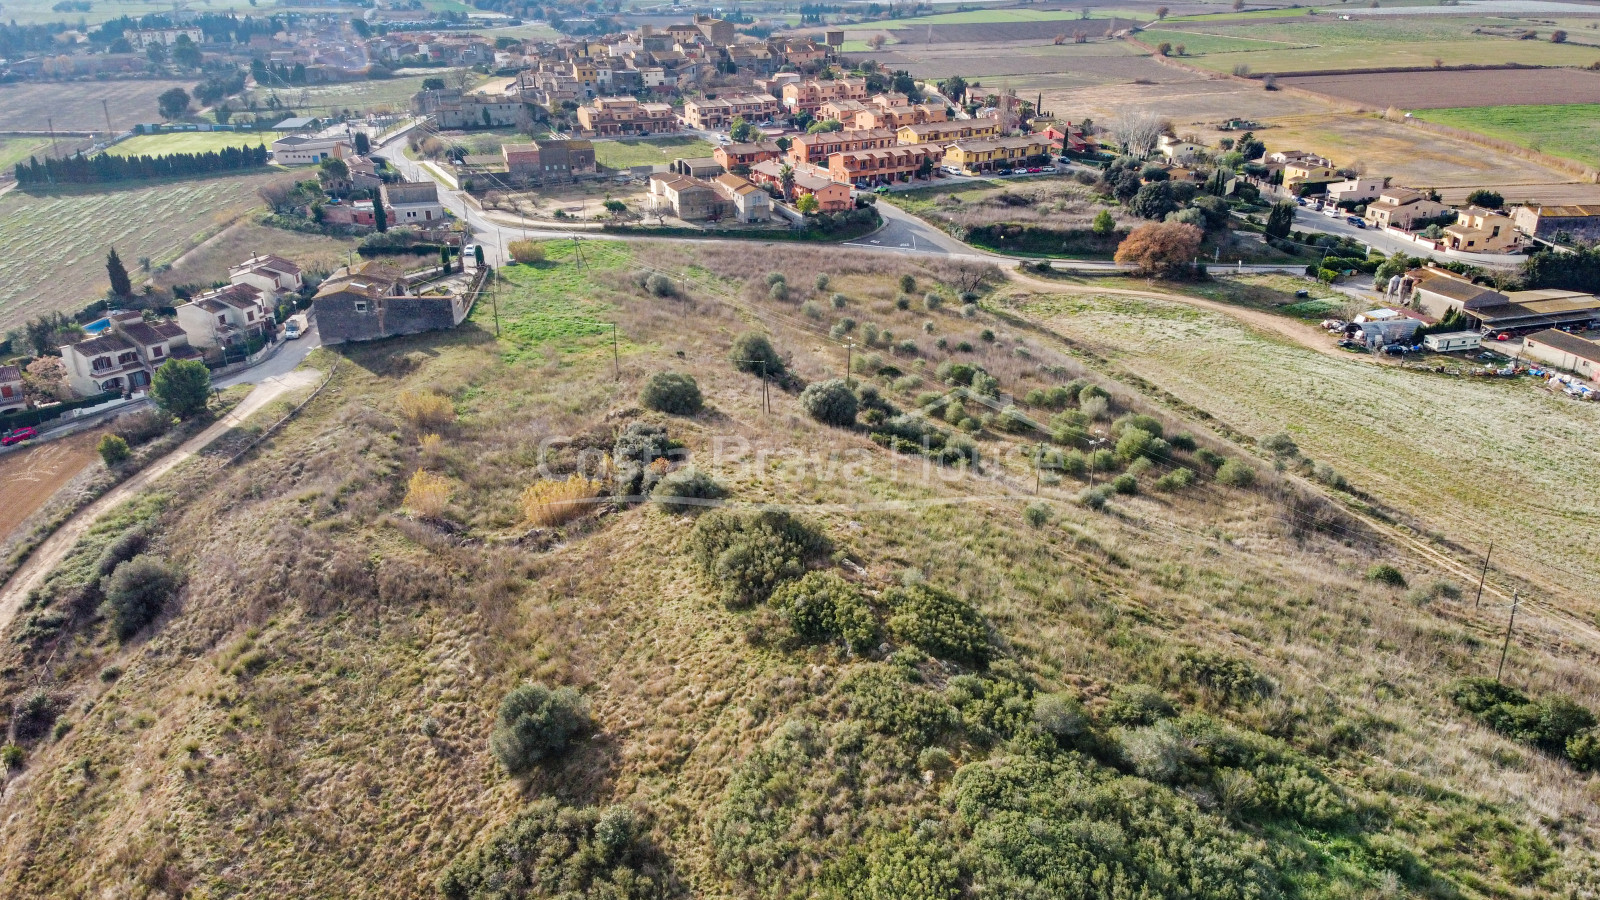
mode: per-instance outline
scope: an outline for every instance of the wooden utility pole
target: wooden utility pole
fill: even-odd
[[[1474,610],[1478,608],[1480,603],[1493,546],[1491,542],[1486,553],[1484,562],[1480,576],[1480,581],[1474,603]]]
[[[853,361],[853,339],[847,342],[847,361],[844,379],[846,386],[849,386],[851,379],[850,374]]]
[[[107,128],[107,140],[109,141],[114,133],[112,129],[111,121],[109,115],[109,109],[107,100],[103,99],[102,101],[103,109],[105,116]]]
[[[491,296],[493,309],[496,337],[500,337],[500,324],[498,316],[498,285],[500,281],[499,274],[499,268],[494,268],[493,275],[494,283],[491,290]]]
[[[1506,659],[1513,630],[1516,612],[1519,604],[1520,595],[1518,591],[1514,591],[1513,602],[1501,655],[1496,675],[1496,683],[1500,683],[1504,665]]]
[[[620,381],[620,367],[619,348],[618,329],[616,323],[611,323],[613,334],[614,379]]]
[[[763,398],[765,413],[770,415],[770,399],[767,375],[767,364],[764,358],[761,362],[762,369],[761,374],[763,390]]]

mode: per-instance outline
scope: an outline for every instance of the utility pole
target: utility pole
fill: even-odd
[[[51,143],[51,156],[59,158],[53,126],[53,119],[47,117],[47,122]]]
[[[114,135],[112,128],[111,121],[109,115],[109,109],[107,100],[103,99],[102,101],[103,109],[105,116],[107,128],[107,138],[108,140]]]
[[[1103,437],[1098,437],[1090,442],[1090,447],[1089,462],[1090,488],[1094,488],[1095,478],[1095,453],[1098,446],[1106,442]]]
[[[1518,591],[1514,591],[1513,603],[1500,659],[1497,669],[1496,680],[1497,684],[1501,682],[1501,677],[1508,650],[1514,624],[1515,616],[1519,603],[1520,595]]]
[[[770,415],[770,399],[768,382],[767,377],[767,364],[764,358],[761,362],[761,375],[763,390],[763,398],[765,413]]]
[[[1036,457],[1034,494],[1038,495],[1040,491],[1040,480],[1042,465],[1043,445],[1041,442],[1036,450]]]
[[[1475,610],[1479,607],[1491,555],[1493,547],[1493,543],[1491,542],[1485,556],[1483,567],[1480,576],[1480,581],[1474,603]]]
[[[500,280],[498,267],[493,272],[494,283],[491,292],[496,337],[500,337],[500,324],[498,316],[498,287]]]
[[[616,323],[611,323],[613,334],[614,379],[620,381],[620,364],[618,340],[618,329]]]
[[[853,358],[852,360],[854,342],[851,340],[847,342],[847,361],[844,380],[847,387],[849,386],[851,380],[850,375]]]

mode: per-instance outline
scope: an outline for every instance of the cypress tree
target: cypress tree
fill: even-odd
[[[113,247],[108,254],[106,266],[113,294],[119,297],[126,297],[131,296],[133,291],[130,278],[124,266]]]
[[[380,233],[386,232],[388,227],[386,214],[381,193],[374,200],[374,217],[376,230]]]

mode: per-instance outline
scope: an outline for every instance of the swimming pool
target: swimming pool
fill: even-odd
[[[96,335],[100,334],[108,328],[110,323],[108,318],[102,318],[83,326],[85,332],[89,334]]]

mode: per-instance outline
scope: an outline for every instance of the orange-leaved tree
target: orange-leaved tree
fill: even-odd
[[[1115,255],[1116,262],[1134,264],[1140,273],[1165,278],[1183,274],[1191,262],[1196,258],[1202,238],[1202,231],[1194,225],[1172,222],[1144,224],[1136,228],[1119,245]]]

